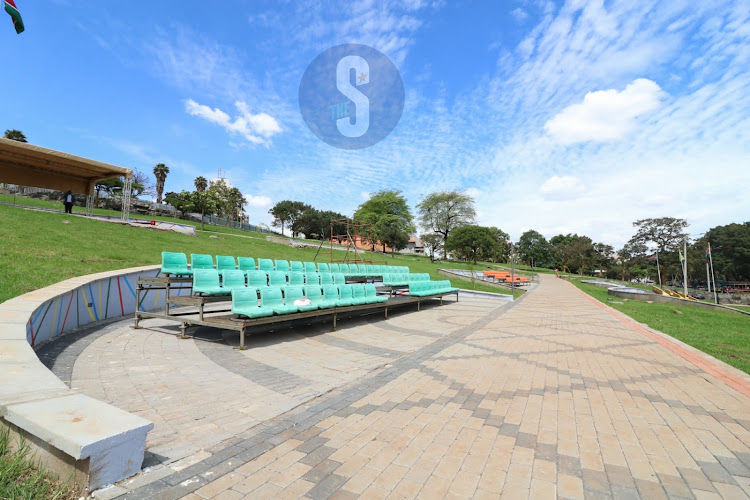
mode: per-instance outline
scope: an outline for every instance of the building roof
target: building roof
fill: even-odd
[[[132,178],[132,170],[93,160],[17,141],[0,138],[0,182],[65,191],[70,190],[76,193],[87,194],[93,194],[95,184],[99,181],[116,177]]]

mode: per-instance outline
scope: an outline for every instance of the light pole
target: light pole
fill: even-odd
[[[511,243],[510,245],[510,249],[511,271],[511,288],[513,300],[515,300],[514,287],[515,279],[514,264],[513,243]]]

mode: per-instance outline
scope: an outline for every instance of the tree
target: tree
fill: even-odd
[[[533,267],[535,265],[539,267],[550,267],[554,265],[553,250],[548,241],[538,232],[534,230],[529,230],[522,234],[516,247],[517,250],[522,259]]]
[[[495,227],[489,227],[488,229],[491,237],[496,244],[492,246],[487,254],[482,256],[483,259],[493,262],[507,262],[510,256],[510,238],[508,234],[501,230]]]
[[[445,251],[443,249],[444,241],[441,235],[435,233],[431,233],[423,236],[422,238],[425,246],[428,250],[430,256],[430,260],[433,261],[435,260],[435,254],[443,250],[443,255],[445,255]]]
[[[558,235],[550,239],[554,256],[563,272],[567,270],[572,270],[582,275],[587,269],[593,269],[595,251],[593,242],[590,237],[574,234]]]
[[[379,218],[379,219],[373,226],[373,233],[376,234],[383,247],[390,247],[392,252],[406,247],[409,241],[409,233],[401,230],[400,225],[402,220],[398,215],[387,214]]]
[[[593,246],[594,253],[594,257],[597,263],[598,263],[599,275],[602,276],[603,270],[608,269],[613,262],[614,258],[614,248],[610,245],[605,244],[601,243],[594,243]]]
[[[94,203],[97,202],[101,192],[103,191],[109,194],[112,194],[117,191],[122,189],[124,185],[122,178],[116,177],[112,178],[98,181],[94,186],[95,192],[95,199]]]
[[[227,222],[228,227],[232,218],[239,223],[244,213],[244,207],[246,203],[244,196],[238,188],[234,187],[229,190],[226,202],[227,206],[227,212],[229,215]]]
[[[474,225],[469,225],[456,228],[445,242],[446,249],[457,257],[462,259],[469,260],[476,264],[478,255],[487,255],[492,254],[497,251],[498,242],[496,238],[496,234],[488,228]]]
[[[4,138],[20,142],[27,143],[27,139],[23,133],[19,130],[15,129],[7,129],[4,134]]]
[[[213,207],[212,210],[215,210],[216,203],[212,196],[210,198],[206,192],[208,185],[208,181],[204,176],[195,177],[194,184],[196,191],[192,194],[194,207],[201,213],[201,230],[205,230],[204,219],[206,212],[209,211],[209,207]]]
[[[443,191],[429,194],[417,207],[419,221],[425,230],[441,235],[443,243],[447,240],[452,230],[458,227],[474,224],[476,213],[474,206],[474,201],[472,197],[458,191]],[[446,251],[443,244],[443,258],[447,257]]]
[[[169,167],[162,163],[159,163],[154,167],[153,172],[155,176],[156,180],[156,188],[157,198],[156,203],[162,203],[162,194],[164,190],[164,186],[166,178],[169,173]]]
[[[407,243],[410,233],[414,232],[413,217],[410,211],[406,200],[398,190],[383,190],[371,195],[367,201],[360,205],[354,216],[355,222],[373,223],[373,237],[381,242],[385,253],[386,239],[396,242],[400,242],[405,238]],[[379,224],[381,219],[388,221]],[[400,232],[401,236],[395,236]]]
[[[711,228],[697,244],[701,252],[705,255],[707,243],[711,242],[712,252],[712,258],[716,275],[730,281],[743,281],[750,280],[750,222],[745,222],[741,224],[735,223]]]
[[[662,274],[662,282],[666,282],[666,275],[670,270],[674,271],[680,265],[677,253],[679,248],[688,237],[684,231],[688,226],[687,220],[669,217],[644,219],[633,222],[633,226],[638,228],[636,233],[629,242],[636,243],[650,244],[654,246],[659,255]]]
[[[163,200],[181,213],[179,218],[183,218],[186,212],[194,210],[194,206],[191,192],[184,190],[178,193],[172,192],[167,192]]]
[[[646,245],[642,243],[634,243],[628,242],[617,253],[617,260],[621,267],[621,274],[620,278],[624,281],[634,278],[643,278],[649,275],[648,253],[648,249]]]
[[[269,210],[269,214],[273,216],[272,226],[277,227],[281,227],[282,237],[284,234],[284,225],[291,229],[292,238],[299,229],[299,220],[308,205],[298,201],[284,200],[279,202]]]
[[[145,173],[136,169],[133,172],[131,190],[132,196],[136,198],[142,195],[152,196],[155,194],[154,187],[150,180],[149,176]]]

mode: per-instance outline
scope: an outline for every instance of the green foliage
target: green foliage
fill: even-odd
[[[102,190],[103,191],[109,194],[113,194],[116,192],[121,192],[124,185],[124,181],[120,177],[111,178],[99,181],[95,184],[95,190],[96,198],[98,198]]]
[[[612,298],[604,288],[584,284],[577,280],[572,280],[573,284],[591,296],[642,323],[684,342],[745,372],[750,374],[750,322],[745,315],[728,311],[706,309],[687,305],[663,304],[654,304],[633,300],[619,304],[614,304],[606,299]],[[681,315],[676,314],[675,311],[681,311]]]
[[[42,468],[36,467],[28,443],[22,440],[17,447],[11,447],[9,429],[0,428],[0,499],[56,500],[72,500],[78,498],[72,486],[53,478]]]
[[[7,129],[4,134],[4,138],[17,141],[26,143],[27,139],[25,135],[19,130],[15,129]]]
[[[355,222],[359,223],[364,222],[373,224],[373,237],[385,246],[387,240],[397,243],[403,242],[404,237],[408,243],[410,233],[414,232],[416,228],[413,224],[413,217],[409,209],[406,199],[401,195],[401,191],[393,190],[383,190],[371,195],[367,201],[360,205],[354,216]],[[401,248],[407,244],[405,242]]]
[[[290,228],[293,238],[296,233],[300,231],[300,225],[302,216],[306,209],[311,207],[299,201],[284,200],[279,202],[270,209],[269,213],[273,218],[271,225],[274,227],[280,227],[282,235],[284,235],[284,226]],[[309,220],[305,222],[310,222]]]
[[[750,221],[741,224],[735,223],[711,228],[700,241],[697,245],[701,253],[705,254],[706,243],[710,241],[712,248],[712,257],[714,265],[714,270],[717,275],[717,279],[722,278],[733,281],[745,281],[750,280]]]
[[[481,255],[491,255],[497,252],[499,244],[497,238],[497,234],[489,228],[475,225],[469,225],[456,228],[445,243],[446,248],[455,258],[468,260],[476,264],[477,258]]]
[[[560,269],[564,272],[572,271],[581,274],[594,269],[596,253],[593,242],[590,237],[573,234],[561,235],[551,238],[550,243],[553,249],[553,254]]]
[[[452,230],[458,227],[474,224],[476,215],[473,197],[457,191],[431,193],[423,199],[421,203],[416,206],[420,224],[426,231],[438,234],[442,237],[443,257],[447,257],[444,245]]]
[[[183,190],[179,193],[171,192],[165,193],[164,201],[173,207],[181,213],[181,218],[184,218],[185,213],[196,210],[192,195],[189,191]]]
[[[158,164],[154,166],[153,170],[156,180],[156,187],[157,198],[156,202],[161,204],[162,200],[162,194],[164,190],[164,186],[166,178],[170,171],[168,166],[162,163],[158,163]]]
[[[524,262],[533,266],[549,268],[554,266],[555,262],[553,252],[553,248],[547,240],[538,232],[534,230],[529,230],[522,234],[515,248]]]

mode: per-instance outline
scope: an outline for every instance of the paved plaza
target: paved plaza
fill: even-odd
[[[73,388],[152,421],[156,425],[148,437],[145,473],[98,493],[99,498],[155,499],[321,498],[750,498],[750,378],[718,361],[637,324],[593,300],[565,281],[542,275],[540,285],[516,303],[478,297],[453,299],[394,310],[386,321],[381,314],[341,320],[335,333],[329,321],[281,325],[249,337],[248,351],[237,351],[238,333],[201,328],[189,331],[196,337],[180,341],[175,323],[147,319],[137,331],[125,320],[53,343],[39,356]]]

